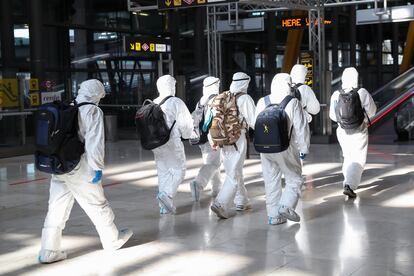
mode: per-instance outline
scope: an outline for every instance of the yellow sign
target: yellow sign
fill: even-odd
[[[133,43],[130,43],[130,50],[141,51],[141,43],[137,42]]]
[[[38,79],[30,79],[29,84],[29,90],[32,91],[38,91],[39,89],[39,83]]]
[[[307,72],[304,83],[312,88],[314,83],[313,80],[313,53],[311,52],[301,52],[300,55],[299,60],[300,58],[300,63],[306,67],[308,71]]]
[[[40,97],[39,93],[31,93],[30,95],[29,93],[30,101],[30,105],[33,106],[39,106],[40,104]]]
[[[0,107],[18,107],[19,105],[19,101],[18,84],[17,79],[0,79]]]
[[[197,0],[197,3],[200,4],[205,4],[206,2],[206,0]]]
[[[166,0],[165,3],[167,7],[168,5],[168,8],[171,4],[172,3],[171,0]]]
[[[171,52],[171,46],[170,41],[166,39],[154,38],[136,38],[126,37],[125,40],[125,51],[130,52],[153,53],[167,53]]]
[[[182,1],[180,0],[174,0],[174,6],[182,6]]]

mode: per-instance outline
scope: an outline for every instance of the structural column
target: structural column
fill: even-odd
[[[15,78],[16,69],[14,68],[15,52],[14,37],[14,33],[12,5],[12,0],[0,0],[0,27],[1,45],[1,49],[3,64],[3,73],[2,71],[3,78]]]
[[[267,39],[267,49],[266,70],[265,85],[267,92],[270,92],[271,80],[272,82],[273,77],[276,73],[276,18],[274,10],[273,12],[268,12],[267,15],[266,19]]]
[[[29,28],[30,36],[30,49],[31,65],[31,69],[32,77],[42,80],[44,79],[44,69],[43,65],[44,65],[42,38],[42,23],[43,25],[42,18],[42,9],[43,11],[42,5],[44,1],[38,0],[30,0],[30,24]]]
[[[179,16],[178,11],[173,10],[175,11],[168,11],[168,26],[167,30],[169,31],[171,35],[172,49],[172,57],[174,64],[174,75],[178,75],[182,74],[181,64],[179,36]]]
[[[351,6],[349,16],[350,14],[349,23],[349,27],[350,41],[349,39],[350,45],[350,66],[356,67],[356,11],[355,6]]]
[[[338,61],[338,50],[339,30],[339,18],[338,9],[335,8],[333,11],[333,17],[332,22],[333,20],[332,33],[332,71],[334,71],[339,68]]]
[[[195,45],[194,50],[195,48],[195,58],[196,66],[199,70],[204,71],[208,69],[206,65],[208,64],[205,59],[205,52],[206,52],[204,32],[205,28],[206,20],[206,10],[204,7],[200,7],[195,10],[195,19],[196,17],[195,24],[194,37]]]
[[[376,83],[379,85],[382,85],[382,49],[383,33],[383,29],[382,24],[376,24],[376,69],[377,73],[376,75],[377,79]]]
[[[400,25],[399,23],[393,23],[392,26],[392,36],[393,38],[391,44],[392,42],[391,48],[392,46],[393,67],[393,72],[394,76],[397,76],[399,72],[399,66],[398,59],[399,55],[398,51],[399,41],[398,42],[399,33],[398,29]]]

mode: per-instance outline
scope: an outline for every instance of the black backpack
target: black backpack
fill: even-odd
[[[302,83],[298,83],[293,86],[292,87],[293,93],[292,93],[294,97],[298,99],[300,102],[301,100],[301,94],[299,90],[299,87],[303,85]]]
[[[208,137],[209,129],[211,125],[212,121],[212,117],[206,119],[209,119],[208,125],[207,129],[203,128],[206,118],[205,118],[207,110],[206,109],[206,105],[201,105],[198,101],[196,108],[192,114],[192,115],[194,122],[199,121],[198,125],[194,125],[195,131],[199,134],[199,138],[197,139],[192,140],[192,139],[189,140],[191,145],[199,145],[204,144],[208,141]],[[208,102],[217,95],[213,94],[208,98],[207,102]]]
[[[167,124],[165,120],[164,113],[161,108],[161,105],[165,103],[169,98],[172,98],[172,96],[168,96],[162,100],[159,104],[156,104],[152,101],[148,99],[144,101],[143,105],[136,113],[135,119],[137,131],[140,134],[142,147],[147,150],[151,150],[163,145],[168,142],[172,130],[175,124],[175,120],[171,128],[168,128]]]
[[[335,112],[337,121],[343,129],[354,129],[359,127],[363,123],[365,116],[365,111],[362,106],[359,94],[358,89],[354,89],[347,93],[342,89],[338,91],[339,93],[338,101],[335,107]]]
[[[289,131],[288,124],[288,116],[284,110],[287,104],[294,98],[288,94],[279,105],[271,104],[269,96],[264,97],[266,107],[258,116],[256,120],[255,127],[254,145],[257,152],[262,153],[277,153],[285,151],[289,147],[293,126],[293,124]]]
[[[40,171],[47,173],[60,175],[70,172],[77,166],[84,151],[84,143],[79,139],[78,132],[78,115],[79,107],[85,105],[95,105],[92,103],[86,103],[77,104],[75,101],[74,104],[65,104],[59,101],[54,102],[41,105],[35,114],[35,162],[36,168]]]

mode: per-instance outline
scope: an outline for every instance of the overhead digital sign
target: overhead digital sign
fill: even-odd
[[[308,27],[310,25],[309,18],[307,17],[303,17],[299,16],[297,17],[286,17],[281,19],[280,23],[280,27],[283,29],[287,29],[304,28]],[[330,25],[334,22],[333,21],[328,19],[324,19],[323,22],[324,25]],[[318,26],[318,21],[315,21],[311,23],[315,25],[316,26]]]
[[[237,0],[157,0],[158,8],[160,10],[183,8],[195,7],[209,5],[228,3],[235,2],[239,1]]]
[[[144,53],[171,53],[171,41],[167,39],[158,38],[138,37],[125,37],[125,51],[127,52]]]

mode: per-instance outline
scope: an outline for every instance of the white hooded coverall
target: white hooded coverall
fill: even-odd
[[[201,185],[203,189],[207,186],[208,182],[211,182],[213,192],[218,192],[221,186],[220,169],[221,161],[220,157],[221,151],[219,148],[217,150],[213,150],[209,142],[204,143],[206,144],[199,145],[202,153],[203,164],[198,173],[195,179],[197,183]],[[199,104],[205,106],[210,105],[213,99],[209,100],[210,96],[219,94],[220,79],[213,77],[206,77],[203,82],[203,95],[200,100]],[[197,122],[194,123],[198,126]]]
[[[233,199],[236,205],[245,205],[249,203],[246,189],[244,185],[243,174],[243,168],[247,147],[246,130],[242,130],[241,136],[236,143],[237,149],[233,146],[223,146],[222,151],[222,158],[226,176],[221,190],[216,198],[216,200],[223,208],[228,209]],[[238,97],[237,104],[240,115],[240,121],[245,120],[248,126],[254,129],[255,119],[255,105],[253,99],[247,94],[250,78],[247,74],[240,72],[233,74],[232,82],[230,86],[230,92],[235,94],[241,92],[246,94]]]
[[[96,170],[103,170],[104,166],[105,142],[104,135],[103,112],[97,106],[91,105],[84,105],[79,108],[78,120],[79,124],[79,129],[78,133],[80,138],[85,144],[85,152],[82,156],[80,162],[74,170],[66,174],[60,175],[52,175],[50,187],[50,193],[48,211],[42,232],[41,246],[42,250],[49,250],[56,251],[60,250],[62,232],[68,219],[75,200],[76,200],[92,221],[95,226],[101,241],[104,248],[109,248],[113,242],[118,241],[118,230],[114,223],[114,214],[109,204],[104,195],[104,191],[101,183],[96,184],[92,184],[91,181],[94,177]],[[90,102],[97,105],[101,98],[105,96],[105,92],[102,83],[97,80],[88,80],[81,83],[76,100],[77,103]]]
[[[303,183],[302,172],[302,168],[298,150],[303,153],[307,154],[309,149],[309,143],[310,135],[306,115],[299,101],[294,97],[286,106],[285,111],[289,119],[288,129],[292,129],[290,144],[289,148],[283,152],[277,153],[260,154],[266,193],[266,204],[267,212],[269,217],[277,217],[279,208],[282,205],[290,208],[295,209],[297,203],[301,193],[301,187]],[[290,89],[291,81],[289,74],[281,73],[275,76],[272,81],[271,86],[270,102],[273,104],[280,104],[286,96],[292,94]],[[256,118],[266,107],[263,97],[258,102],[256,110]],[[286,185],[284,192],[282,194],[282,173],[285,177]],[[294,141],[298,141],[296,146]]]
[[[174,197],[179,186],[185,177],[186,165],[186,158],[183,144],[180,138],[189,139],[193,130],[193,120],[190,113],[185,104],[182,100],[176,97],[167,99],[161,107],[165,115],[166,123],[170,128],[176,120],[176,122],[172,131],[171,132],[169,141],[165,144],[153,150],[156,163],[158,176],[159,192],[165,192],[170,198]],[[157,80],[157,88],[160,95],[153,102],[158,104],[165,98],[169,96],[175,96],[176,88],[175,90],[176,79],[169,75],[164,75]]]
[[[357,189],[360,183],[362,174],[366,161],[368,145],[368,126],[367,128],[368,119],[366,118],[359,128],[348,130],[344,130],[338,123],[337,134],[337,138],[341,146],[344,159],[342,170],[344,177],[343,186],[349,185],[352,190]],[[342,75],[342,88],[345,93],[349,93],[353,88],[358,88],[358,73],[356,69],[351,67],[345,69]],[[370,117],[374,116],[377,108],[373,99],[367,90],[361,87],[358,91],[362,106],[365,110],[366,114]],[[334,121],[337,122],[335,111],[335,107],[338,101],[340,91],[335,91],[331,97],[329,117]]]
[[[309,124],[312,120],[312,115],[317,115],[320,111],[320,104],[312,88],[305,84],[305,80],[308,69],[302,64],[297,64],[293,66],[290,74],[293,84],[299,84],[299,83],[303,84],[298,89],[301,95],[301,104],[306,113],[307,120]]]

